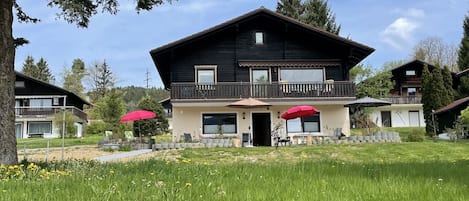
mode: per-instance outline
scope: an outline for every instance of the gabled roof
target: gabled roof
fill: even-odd
[[[15,71],[16,76],[20,77],[26,80],[48,87],[58,91],[58,92],[63,93],[57,95],[63,95],[61,94],[67,95],[68,97],[72,97],[76,99],[81,100],[84,104],[91,105],[90,103],[74,93],[57,86],[54,85],[43,81],[26,75],[22,73]]]
[[[157,48],[150,51],[150,54],[157,54],[167,50],[173,48],[186,42],[200,38],[207,34],[221,30],[231,25],[233,25],[251,17],[257,15],[261,13],[266,14],[279,18],[288,22],[305,28],[323,35],[337,40],[347,44],[363,50],[371,54],[375,49],[367,46],[353,41],[339,36],[321,29],[301,22],[297,20],[278,13],[262,7],[257,9],[235,18],[227,21],[223,23],[202,31],[181,39],[162,46]]]
[[[447,105],[440,108],[434,112],[436,114],[443,113],[451,110],[459,106],[463,106],[461,105],[466,104],[466,107],[469,102],[469,95],[468,97],[462,98],[455,101]]]
[[[393,71],[403,68],[410,67],[408,66],[420,65],[422,66],[427,65],[431,68],[435,68],[435,66],[434,65],[418,59],[417,59],[410,61],[394,68],[390,70]]]
[[[237,17],[215,26],[189,36],[162,46],[151,50],[150,54],[159,72],[161,78],[165,86],[169,86],[169,74],[164,73],[169,70],[160,65],[158,56],[167,53],[176,48],[184,46],[191,43],[205,38],[214,34],[235,26],[238,24],[254,19],[258,16],[267,16],[272,19],[278,20],[288,24],[289,26],[299,28],[306,33],[329,39],[337,43],[350,48],[350,54],[348,59],[350,66],[356,65],[374,51],[374,49],[368,46],[356,42],[321,29],[301,22],[295,19],[283,15],[262,7]]]

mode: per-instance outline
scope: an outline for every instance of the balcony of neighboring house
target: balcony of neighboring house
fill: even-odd
[[[28,107],[27,106],[25,107],[15,107],[15,114],[16,116],[29,117],[35,117],[43,115],[44,116],[48,116],[53,115],[62,111],[63,107],[64,106],[50,106],[36,107],[32,106]],[[65,110],[70,112],[79,118],[85,120],[87,119],[87,114],[82,110],[76,107],[72,106],[65,106]]]
[[[421,104],[421,96],[391,96],[393,97],[382,98],[380,99],[385,100],[391,102],[393,104]]]
[[[278,82],[253,84],[248,82],[220,82],[213,84],[181,83],[172,83],[171,88],[171,99],[213,99],[246,98],[250,97],[257,98],[297,98],[326,97],[330,98],[339,97],[355,97],[355,86],[353,82],[343,81],[326,80],[325,82],[300,82],[294,83]]]

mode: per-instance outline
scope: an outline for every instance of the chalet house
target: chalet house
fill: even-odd
[[[58,137],[62,126],[58,127],[54,123],[56,114],[64,109],[71,112],[79,120],[74,123],[77,129],[77,135],[78,137],[82,136],[83,128],[82,124],[87,122],[87,116],[83,109],[84,105],[91,105],[89,103],[73,93],[61,88],[25,75],[16,71],[15,92],[15,126],[16,138],[26,138],[39,136],[49,138]]]
[[[423,104],[421,103],[422,91],[422,74],[424,66],[427,65],[431,72],[436,66],[420,60],[413,60],[391,70],[393,87],[390,92],[390,96],[382,99],[392,102],[390,106],[379,107],[374,110],[370,117],[377,126],[382,127],[425,127],[425,122],[423,114]],[[456,74],[453,73],[453,84],[455,86],[458,81]]]
[[[190,133],[195,139],[216,137],[222,135],[226,137],[241,137],[243,133],[251,133],[253,146],[272,146],[271,130],[280,125],[282,134],[290,136],[295,143],[305,136],[331,135],[335,128],[342,128],[342,132],[348,135],[350,131],[349,111],[343,104],[356,99],[354,84],[349,78],[349,70],[374,51],[374,49],[364,45],[327,32],[264,8],[260,8],[203,31],[152,50],[150,54],[166,89],[171,91],[170,101],[172,105],[173,129],[173,140],[178,140],[183,133]],[[280,118],[281,114],[289,108],[298,105],[312,105],[320,111],[313,116],[286,121]],[[248,106],[241,108],[226,107],[230,104],[247,98],[253,98],[268,104],[260,107]]]

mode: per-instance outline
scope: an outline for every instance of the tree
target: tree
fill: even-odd
[[[307,0],[302,3],[301,4],[301,0],[280,0],[277,4],[277,12],[290,17],[298,20],[302,22],[319,28],[334,34],[338,35],[340,31],[340,25],[337,25],[335,21],[335,14],[332,13],[326,1],[322,0]]]
[[[456,99],[464,98],[465,97],[469,96],[469,76],[466,75],[460,78],[460,84],[458,85]]]
[[[72,65],[71,70],[65,69],[63,74],[64,78],[63,88],[72,92],[77,95],[81,97],[84,97],[83,90],[84,92],[84,87],[82,83],[82,79],[84,78],[85,74],[85,66],[84,62],[80,59],[75,59]]]
[[[52,83],[52,82],[54,79],[54,77],[50,71],[47,62],[42,58],[40,58],[36,65],[37,71],[37,77],[34,77],[45,82],[47,82]]]
[[[418,59],[434,65],[441,66],[447,66],[452,71],[457,71],[457,50],[455,46],[444,43],[442,39],[438,37],[429,37],[422,40],[416,45],[414,46],[413,59]]]
[[[461,40],[459,47],[457,63],[460,71],[464,70],[468,68],[469,68],[469,16],[466,15],[463,24],[463,37]]]
[[[91,90],[90,97],[93,102],[98,100],[106,96],[108,92],[114,85],[116,79],[110,68],[105,61],[101,64],[98,63],[88,69],[88,78]]]
[[[97,102],[93,110],[94,115],[105,122],[107,126],[107,128],[114,128],[118,127],[119,121],[120,118],[124,115],[125,111],[125,104],[122,99],[122,94],[114,90],[111,90],[108,94]]]
[[[158,115],[155,119],[150,119],[142,120],[134,122],[134,129],[135,133],[139,133],[145,135],[149,134],[151,136],[158,134],[166,133],[168,131],[168,127],[169,125],[167,120],[164,115],[164,111],[161,105],[153,98],[149,96],[144,96],[138,106],[138,108],[141,109],[151,111]]]
[[[429,70],[428,65],[425,64],[422,73],[422,96],[421,100],[423,105],[423,110],[426,127],[426,132],[431,136],[433,136],[433,129],[435,125],[434,124],[432,117],[432,113],[434,109],[434,107],[432,97],[432,91],[433,86],[432,84],[433,76]]]
[[[34,63],[34,59],[32,56],[28,56],[23,64],[23,66],[22,73],[29,76],[45,82],[49,82],[50,83],[53,79],[54,81],[54,77],[50,72],[47,62],[42,58],[35,64]]]
[[[443,105],[445,105],[449,104],[454,100],[454,96],[455,92],[453,89],[453,81],[451,73],[448,67],[446,66],[445,66],[442,71],[443,80],[444,84],[444,92],[446,92],[446,96],[444,98]]]
[[[15,52],[15,48],[20,46],[28,42],[25,38],[13,38],[13,12],[16,11],[17,19],[21,22],[30,22],[34,23],[40,20],[28,16],[19,5],[17,0],[2,0],[0,3],[0,97],[0,118],[0,142],[2,146],[0,146],[0,164],[9,165],[18,163],[16,144],[15,127],[15,103],[14,84],[16,78],[14,68]],[[116,14],[118,10],[118,0],[108,0],[104,1],[100,0],[75,1],[63,0],[49,0],[48,6],[53,7],[58,7],[59,11],[58,16],[70,23],[76,23],[78,27],[86,28],[89,23],[89,19],[94,15],[98,13],[98,10],[112,14]],[[146,10],[150,10],[155,6],[161,5],[164,0],[137,0],[136,11]],[[171,2],[171,0],[166,1]]]

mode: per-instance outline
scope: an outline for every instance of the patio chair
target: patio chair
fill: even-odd
[[[252,146],[251,145],[252,140],[250,138],[250,134],[248,133],[243,133],[242,136],[242,141],[241,143],[244,148],[246,146],[245,143],[247,143],[247,146]]]
[[[184,142],[189,143],[187,142],[192,142],[192,137],[190,133],[184,133],[183,137],[184,135]]]

